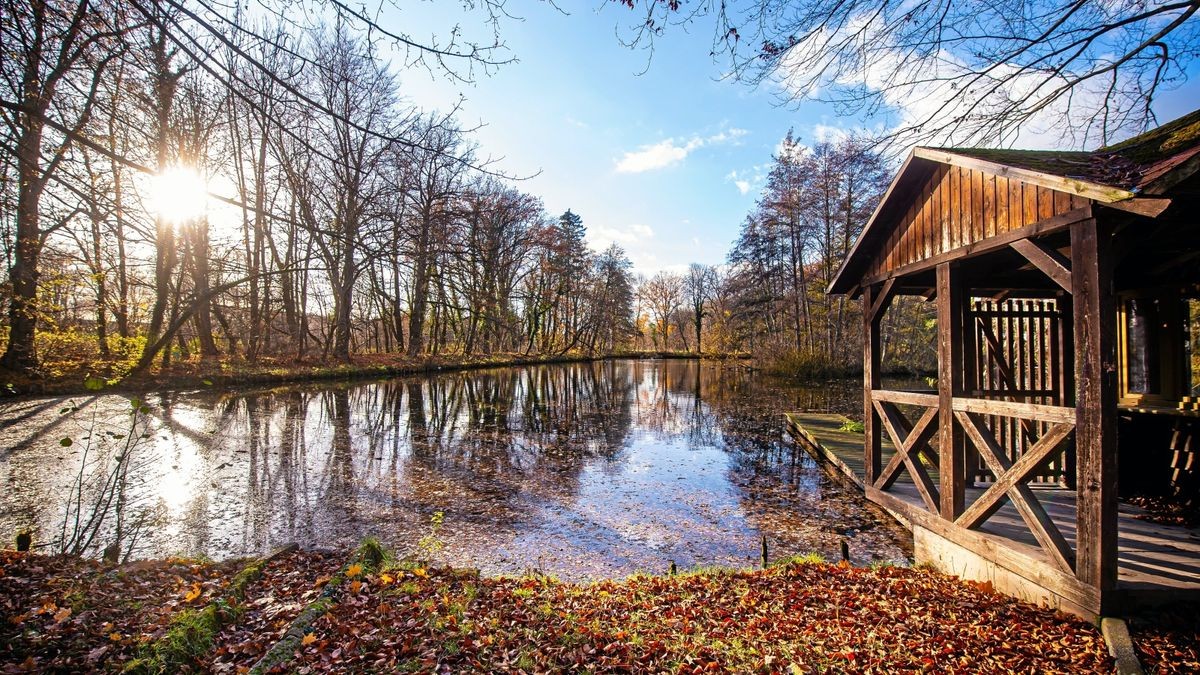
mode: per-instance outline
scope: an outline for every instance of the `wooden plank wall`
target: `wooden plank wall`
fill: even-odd
[[[979,398],[1059,406],[1068,405],[1067,393],[1073,386],[1071,368],[1073,358],[1070,349],[1071,316],[1057,299],[1007,299],[999,301],[988,298],[973,298],[967,310],[967,361],[968,395]],[[1012,417],[987,416],[988,426],[1013,463],[1047,431],[1049,424],[1043,421],[1020,420]],[[1066,449],[1054,454],[1052,461],[1034,473],[1034,482],[1057,483],[1069,481],[1070,467],[1066,465]],[[995,478],[982,462],[975,458],[968,468],[969,477],[976,482],[991,482]]]
[[[874,278],[901,267],[1088,205],[1086,198],[978,171],[940,164],[925,184],[905,215],[894,227],[864,277]]]

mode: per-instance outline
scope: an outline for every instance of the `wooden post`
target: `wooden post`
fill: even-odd
[[[1071,247],[1076,398],[1077,563],[1076,574],[1080,581],[1098,589],[1100,600],[1099,612],[1103,613],[1117,579],[1117,516],[1116,423],[1117,383],[1115,344],[1116,322],[1111,244],[1111,229],[1093,218],[1074,223],[1070,227]]]
[[[963,285],[956,269],[951,263],[941,263],[936,268],[937,284],[938,359],[940,514],[943,518],[953,521],[963,512],[966,473],[963,430],[956,424],[952,406],[954,397],[962,395],[963,363]]]
[[[866,485],[874,485],[881,471],[881,422],[873,404],[872,391],[880,387],[880,341],[879,320],[874,308],[877,297],[877,290],[871,286],[865,286],[862,292],[864,360],[863,400],[864,406],[864,468]]]

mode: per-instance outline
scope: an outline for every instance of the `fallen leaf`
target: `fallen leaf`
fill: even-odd
[[[304,646],[308,646],[316,642],[317,639],[314,633],[306,633],[302,639],[301,644]]]
[[[362,574],[363,569],[361,564],[355,563],[347,567],[346,574],[347,576],[353,578],[358,576]]]

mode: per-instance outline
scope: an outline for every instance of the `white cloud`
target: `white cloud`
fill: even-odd
[[[616,164],[616,171],[620,173],[639,173],[668,167],[680,163],[692,152],[703,147],[734,142],[747,134],[748,130],[737,128],[729,128],[707,137],[696,135],[684,140],[669,138],[654,144],[642,146],[636,151],[626,152]]]
[[[760,185],[764,182],[766,177],[765,173],[769,165],[757,165],[748,170],[744,171],[732,170],[724,177],[726,182],[732,183],[741,195],[746,195],[755,190],[756,186]]]
[[[836,143],[847,138],[849,133],[846,129],[839,127],[816,123],[812,129],[812,138],[819,143]]]
[[[619,228],[608,226],[595,226],[588,229],[587,236],[592,242],[604,246],[613,243],[628,245],[643,242],[654,237],[654,231],[650,226],[642,224],[631,224],[624,228]]]
[[[969,99],[960,98],[961,89],[973,81],[974,68],[957,54],[942,48],[922,59],[911,60],[905,48],[894,44],[893,36],[888,35],[884,13],[866,12],[843,25],[838,34],[822,29],[791,48],[781,64],[779,83],[793,96],[800,98],[837,98],[824,90],[833,88],[866,89],[878,94],[891,113],[881,118],[885,123],[876,130],[882,132],[889,123],[894,130],[928,122],[930,129],[947,128],[940,136],[923,142],[930,145],[956,145],[979,142],[981,133],[996,133],[995,125],[988,123],[987,113],[1016,101],[1035,100],[1062,85],[1062,78],[1046,78],[1044,74],[1015,72],[1015,66],[997,65],[989,74],[986,84],[997,86],[975,110],[968,110]],[[1016,137],[985,140],[990,144],[1015,140],[1024,145],[1055,148],[1075,144],[1066,129],[1068,98],[1062,98],[1043,109],[1024,123]],[[855,44],[870,45],[861,55],[863,62],[853,69],[820,70],[829,63],[820,53],[823,46],[856,33]],[[819,141],[836,141],[848,133],[846,129],[818,123],[812,128],[812,138]],[[1072,93],[1079,110],[1086,110],[1099,101],[1097,93],[1083,88]],[[951,129],[962,119],[966,126],[956,132]]]

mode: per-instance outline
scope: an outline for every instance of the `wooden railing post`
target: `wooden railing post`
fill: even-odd
[[[952,263],[940,263],[936,270],[937,287],[938,365],[940,511],[943,518],[953,521],[963,512],[966,474],[964,441],[963,432],[956,422],[952,407],[954,397],[962,395],[963,364],[963,330],[964,298],[963,285]]]
[[[1098,589],[1102,611],[1117,578],[1117,524],[1116,419],[1117,385],[1115,345],[1116,321],[1110,229],[1093,218],[1072,224],[1070,228],[1075,356],[1077,485],[1077,575],[1080,581]]]
[[[873,404],[872,391],[880,387],[880,323],[874,310],[878,291],[870,285],[863,289],[862,297],[863,315],[863,342],[864,346],[863,369],[864,433],[864,460],[865,482],[868,486],[874,484],[881,470],[881,423]]]

